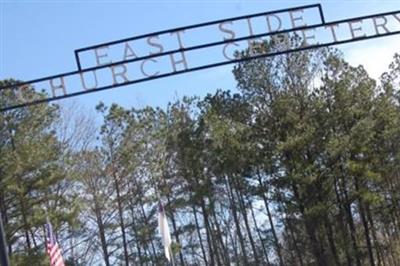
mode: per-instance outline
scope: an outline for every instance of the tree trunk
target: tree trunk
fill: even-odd
[[[208,213],[206,209],[205,204],[203,199],[200,200],[201,206],[201,208],[203,216],[203,220],[206,230],[207,243],[208,245],[210,260],[210,265],[215,265],[215,260],[214,256],[213,247],[211,236],[211,232],[209,222]]]
[[[109,254],[107,248],[107,244],[105,235],[105,231],[104,224],[102,218],[101,209],[98,203],[96,196],[94,194],[94,198],[96,221],[98,226],[100,239],[102,248],[104,261],[106,266],[110,266],[109,258]]]
[[[243,235],[241,230],[239,221],[237,213],[236,204],[235,199],[234,201],[234,196],[230,182],[228,177],[226,177],[226,181],[229,193],[228,192],[231,207],[232,215],[233,215],[234,221],[236,228],[237,233],[241,247],[242,252],[245,266],[246,265],[249,265],[248,257],[247,256],[246,247],[244,241]]]
[[[347,220],[343,204],[343,200],[339,192],[340,188],[339,187],[339,181],[335,174],[334,176],[335,180],[334,188],[336,197],[336,201],[338,202],[339,216],[338,223],[339,221],[339,229],[341,233],[341,236],[344,241],[344,250],[346,258],[347,264],[349,266],[351,266],[353,260],[350,255],[350,251],[349,242],[351,241],[348,236],[348,231],[346,230],[347,228],[344,223],[345,220]]]
[[[214,223],[216,228],[216,235],[218,242],[219,240],[220,245],[217,245],[220,247],[221,251],[222,260],[225,266],[226,265],[230,265],[230,261],[228,251],[227,251],[223,242],[222,235],[220,228],[218,219],[217,219],[214,207],[214,204],[212,209],[211,207],[212,214],[211,212],[211,214],[214,219]]]
[[[344,196],[344,206],[346,214],[347,221],[349,228],[351,240],[353,248],[353,250],[357,266],[361,266],[360,252],[359,252],[357,244],[356,235],[356,230],[355,226],[351,209],[351,203],[348,196],[347,192],[347,188],[346,175],[344,174],[344,170],[342,165],[340,165],[341,177],[341,181],[340,183],[342,192]]]
[[[135,219],[135,213],[134,211],[132,202],[130,202],[129,207],[129,209],[131,214],[132,220],[131,226],[133,233],[133,234],[135,238],[137,253],[138,251],[139,264],[142,265],[143,258],[142,257],[140,245],[141,241],[140,237],[137,231]]]
[[[296,185],[293,184],[292,187],[294,195],[298,204],[301,215],[303,217],[304,221],[305,228],[311,245],[313,254],[316,260],[317,265],[322,266],[328,265],[327,264],[327,263],[325,255],[321,247],[322,246],[318,238],[317,237],[316,232],[317,224],[316,224],[306,215],[305,208],[303,204],[297,189]]]
[[[367,206],[366,211],[367,217],[369,222],[371,226],[371,231],[373,239],[374,245],[376,251],[378,263],[379,266],[382,266],[383,260],[383,258],[381,252],[380,244],[378,240],[376,232],[375,227],[369,206]]]
[[[358,195],[358,202],[360,215],[364,230],[364,234],[367,246],[367,248],[369,256],[370,264],[371,266],[375,266],[374,258],[373,253],[371,240],[367,219],[365,213],[365,208],[363,200]],[[360,192],[360,186],[359,181],[357,177],[355,177],[355,188],[357,192]]]
[[[202,252],[203,258],[205,265],[209,265],[208,264],[206,253],[204,248],[203,241],[201,235],[200,228],[197,215],[197,212],[194,204],[192,204],[192,208],[195,220],[196,228],[196,230],[199,240],[200,247]]]
[[[253,208],[251,201],[250,204],[250,208],[251,214],[255,228],[256,231],[261,244],[262,249],[265,256],[266,260],[268,266],[271,265],[271,264],[268,257],[268,252],[264,242],[261,235],[258,225]]]
[[[332,227],[329,221],[329,217],[325,217],[325,227],[327,234],[329,244],[330,248],[334,261],[337,266],[340,266],[341,264],[338,255],[337,250],[333,236],[333,232]]]
[[[263,199],[264,203],[267,213],[268,219],[273,237],[274,239],[274,244],[275,248],[279,261],[279,265],[283,266],[284,264],[281,249],[273,221],[271,212],[270,211],[268,201],[266,196],[265,193],[260,193],[261,198]],[[259,186],[264,189],[266,193],[267,191],[262,182],[261,176],[258,172],[258,176]]]
[[[30,230],[28,223],[27,216],[25,211],[26,211],[25,207],[23,203],[24,200],[20,197],[20,204],[21,212],[23,220],[23,225],[25,236],[28,251],[29,255],[32,251],[31,248],[32,250],[31,242],[29,234],[29,230]]]
[[[243,196],[238,187],[237,181],[236,184],[236,194],[239,202],[239,206],[245,225],[250,242],[253,252],[254,262],[257,264],[255,265],[259,265],[259,261],[257,249],[253,238],[251,230],[249,224],[248,220],[247,213]]]
[[[181,247],[180,243],[179,234],[176,223],[175,218],[172,212],[170,212],[170,218],[172,223],[173,229],[173,234],[175,238],[176,243]],[[181,264],[183,266],[185,265],[184,259],[181,250],[179,250],[179,256]],[[170,207],[171,204],[170,199],[167,195],[167,202]]]
[[[115,172],[114,165],[112,165],[113,169],[112,168],[113,174],[112,172],[114,184],[116,190],[117,196],[117,204],[118,210],[119,222],[122,234],[123,246],[124,256],[125,266],[129,266],[129,257],[127,244],[126,237],[125,226],[123,218],[123,212],[122,203],[121,199],[119,182]]]

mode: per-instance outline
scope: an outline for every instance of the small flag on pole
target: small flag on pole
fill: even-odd
[[[47,232],[46,247],[46,251],[49,256],[50,260],[50,266],[65,266],[63,260],[62,256],[61,251],[57,243],[56,238],[53,232],[52,226],[47,218],[46,230]]]
[[[171,243],[171,239],[167,220],[164,208],[160,200],[159,202],[159,215],[158,220],[160,233],[162,237],[162,241],[164,246],[165,255],[168,261],[171,262],[171,252],[170,254],[171,248],[170,250]]]

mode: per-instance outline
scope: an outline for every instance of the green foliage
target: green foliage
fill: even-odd
[[[26,107],[20,109],[0,113],[0,135],[1,139],[0,148],[0,203],[2,216],[4,220],[8,242],[11,248],[13,265],[28,265],[28,261],[36,265],[42,265],[43,254],[38,251],[44,251],[44,226],[47,216],[51,221],[57,233],[62,234],[60,228],[75,220],[77,213],[76,205],[74,201],[74,192],[66,190],[70,182],[66,177],[69,166],[65,163],[64,148],[58,138],[57,133],[54,127],[60,116],[58,107],[45,104]],[[18,101],[18,97],[13,90],[1,91],[1,104],[11,101]],[[29,88],[24,92],[31,97],[42,97],[42,95],[34,92],[33,88]],[[0,81],[0,86],[18,84],[14,80]]]
[[[57,106],[42,104],[0,114],[0,208],[6,228],[14,265],[22,265],[40,265],[48,262],[43,253],[43,225],[47,214],[54,226],[69,265],[165,265],[164,250],[157,229],[158,204],[161,199],[165,207],[173,240],[172,249],[177,265],[399,265],[400,213],[400,99],[399,86],[400,56],[395,54],[394,61],[379,82],[370,78],[362,66],[351,67],[336,49],[320,49],[243,62],[236,65],[233,72],[238,83],[239,94],[221,90],[202,99],[185,97],[172,103],[164,110],[157,108],[127,109],[116,104],[108,106],[101,103],[95,108],[103,120],[94,145],[78,149],[60,137],[61,111]],[[298,36],[280,36],[285,42],[260,42],[257,48],[272,52],[280,49],[279,45],[302,45]],[[20,100],[12,91],[3,91],[0,105]],[[82,128],[73,129],[88,138],[95,137]],[[238,57],[257,51],[237,52]],[[42,97],[32,89],[26,93]],[[17,82],[10,80],[1,83],[10,85]]]

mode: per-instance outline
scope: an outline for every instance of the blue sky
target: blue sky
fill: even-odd
[[[73,51],[81,47],[151,32],[213,20],[308,4],[319,3],[315,1],[228,0],[180,1],[126,1],[66,1],[18,1],[0,0],[0,79],[9,78],[28,80],[75,70],[76,66]],[[219,88],[224,89],[235,90],[235,83],[231,73],[232,66],[221,67],[128,86],[78,97],[73,100],[91,110],[100,100],[108,104],[115,102],[127,107],[142,107],[148,105],[165,107],[168,102],[186,95],[196,95],[203,96]],[[374,78],[384,71],[395,51],[400,52],[400,36],[395,36],[338,46],[352,64],[363,64]],[[361,1],[340,1],[326,0],[321,2],[327,22],[342,19],[383,12],[400,10],[399,0]],[[72,100],[62,100],[60,104],[67,104]]]

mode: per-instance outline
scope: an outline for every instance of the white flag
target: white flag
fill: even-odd
[[[158,220],[160,233],[162,237],[162,241],[164,246],[165,255],[167,259],[170,263],[171,259],[171,256],[170,251],[171,239],[168,224],[164,208],[160,200],[159,205],[159,215]]]

